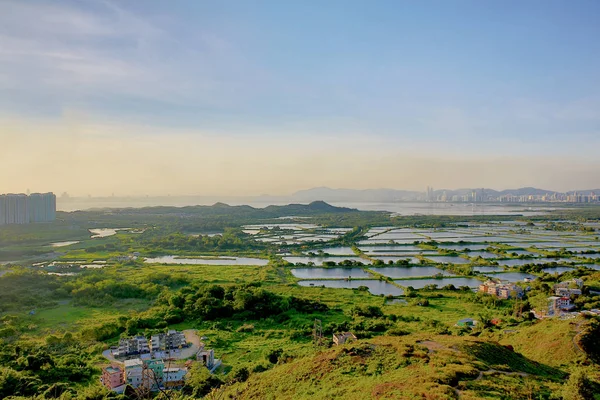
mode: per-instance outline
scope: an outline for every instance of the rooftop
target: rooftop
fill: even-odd
[[[124,363],[126,368],[130,367],[141,366],[143,365],[143,361],[142,360],[138,358],[138,359],[125,360]]]

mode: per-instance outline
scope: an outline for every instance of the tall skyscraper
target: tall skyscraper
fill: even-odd
[[[39,194],[35,193],[29,196],[22,194],[12,194],[0,195],[0,225],[11,224],[26,224],[32,222],[47,222],[54,221],[56,217],[56,196],[52,193]]]
[[[0,225],[4,225],[7,223],[6,218],[7,197],[6,195],[5,195],[0,195]]]

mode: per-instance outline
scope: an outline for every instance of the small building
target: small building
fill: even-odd
[[[142,360],[138,358],[139,359],[124,360],[125,369],[124,374],[124,379],[126,383],[134,388],[141,386],[143,382],[143,378],[142,376],[144,364]]]
[[[357,338],[353,333],[349,332],[344,332],[342,333],[334,333],[333,336],[333,343],[336,345],[342,345],[349,342],[357,340]]]
[[[497,283],[489,280],[479,286],[479,292],[487,294],[492,295],[501,299],[520,298],[522,297],[524,293],[523,289],[519,286],[515,284],[511,283]]]
[[[575,306],[571,303],[570,298],[566,297],[552,296],[548,298],[548,316],[553,316],[560,315],[562,311],[568,311],[572,310]]]
[[[184,333],[173,330],[169,330],[167,333],[163,333],[156,335],[152,335],[151,340],[151,345],[152,351],[169,350],[181,348],[188,346],[186,340]]]
[[[185,377],[187,373],[187,369],[183,368],[164,368],[164,387],[167,389],[177,389],[183,387],[185,383]]]
[[[124,372],[121,368],[115,365],[113,365],[103,368],[102,372],[101,381],[104,386],[110,390],[118,392],[122,392],[121,388],[124,390],[125,381]]]
[[[150,390],[158,390],[158,388],[163,386],[164,378],[164,370],[165,368],[163,359],[150,359],[148,360],[143,360],[143,367],[142,378],[144,387]]]
[[[460,327],[472,327],[476,325],[476,321],[474,319],[470,318],[466,318],[458,321],[456,325]]]
[[[564,287],[555,287],[555,295],[561,297],[577,297],[582,295],[582,290],[580,289],[576,289]]]
[[[120,339],[118,348],[112,352],[115,357],[125,357],[133,355],[149,354],[150,350],[147,339],[143,336],[137,336],[130,338],[124,338]]]
[[[205,366],[210,370],[212,370],[215,364],[214,351],[213,349],[204,349],[204,347],[201,347],[199,351],[197,352],[196,357],[198,361],[202,362],[204,366]]]

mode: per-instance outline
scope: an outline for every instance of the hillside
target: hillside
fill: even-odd
[[[271,370],[262,373],[252,374],[247,382],[234,384],[226,389],[224,398],[230,397],[238,399],[331,399],[335,398],[354,399],[474,399],[527,398],[533,394],[547,396],[560,390],[566,374],[558,369],[533,361],[497,343],[469,337],[409,335],[401,337],[382,336],[316,352],[314,356],[284,361]]]
[[[514,331],[509,331],[499,335],[499,342],[504,345],[511,345],[518,352],[537,361],[556,367],[560,367],[572,365],[584,355],[576,347],[573,342],[574,335],[575,336],[582,321],[578,320],[543,320],[529,327],[521,327]]]

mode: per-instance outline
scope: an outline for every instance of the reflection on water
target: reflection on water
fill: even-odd
[[[74,244],[81,243],[78,241],[66,241],[62,242],[58,242],[52,243],[50,245],[53,247],[62,247],[69,246]]]
[[[324,286],[330,288],[342,288],[355,289],[360,286],[364,286],[368,288],[370,293],[374,295],[386,295],[399,296],[404,294],[404,290],[384,281],[374,280],[330,280],[326,281],[312,280],[304,280],[298,282],[299,285],[304,286]]]
[[[194,258],[187,258],[171,255],[163,256],[152,258],[147,258],[143,261],[146,263],[169,264],[180,264],[203,265],[245,265],[258,266],[267,265],[269,261],[265,259],[238,257],[234,257]]]
[[[340,279],[352,277],[353,278],[368,278],[373,276],[360,268],[296,268],[291,270],[291,272],[295,277],[303,279],[320,278],[336,278]]]
[[[512,282],[524,281],[526,279],[535,280],[537,277],[531,274],[519,272],[503,272],[505,273],[500,273],[493,275],[489,276],[492,278],[500,279],[500,280]]]
[[[349,260],[366,264],[370,264],[370,261],[354,256],[342,257],[319,257],[317,256],[313,257],[289,256],[285,256],[284,260],[294,264],[308,264],[310,261],[316,265],[323,265],[323,263],[329,261],[334,262],[337,264],[345,260]]]
[[[438,279],[431,278],[427,279],[422,279],[400,280],[394,281],[398,284],[406,287],[410,286],[416,289],[421,289],[428,285],[436,285],[440,288],[452,284],[457,288],[463,286],[467,286],[471,288],[475,288],[479,286],[482,282],[476,279],[472,278],[446,278]]]
[[[416,267],[374,267],[368,268],[373,271],[392,278],[424,277],[429,276],[433,276],[439,274],[447,276],[454,275],[449,272],[430,266],[420,266]]]

